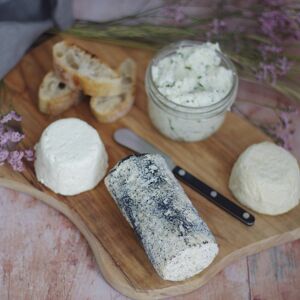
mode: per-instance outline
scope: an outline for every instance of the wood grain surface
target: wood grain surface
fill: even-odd
[[[246,227],[207,201],[187,187],[185,189],[196,207],[213,232],[220,246],[220,252],[213,264],[203,272],[187,281],[176,283],[161,280],[152,267],[132,231],[111,199],[102,182],[94,190],[72,197],[65,197],[54,194],[36,181],[32,165],[28,164],[25,172],[21,175],[5,167],[0,168],[1,185],[26,192],[42,200],[65,214],[81,231],[88,241],[106,280],[119,291],[134,298],[157,298],[189,292],[199,287],[211,278],[219,271],[235,259],[254,253],[271,246],[293,240],[300,237],[300,208],[298,207],[289,213],[278,217],[257,216],[256,226]],[[176,162],[227,196],[233,198],[226,186],[232,165],[240,153],[251,144],[267,139],[261,132],[233,114],[229,114],[222,129],[210,139],[200,143],[178,143],[167,140],[154,130],[146,114],[146,99],[143,86],[144,74],[149,58],[154,54],[138,50],[128,49],[88,42],[76,41],[80,45],[100,57],[111,65],[116,66],[127,56],[133,57],[138,63],[138,83],[136,104],[128,116],[113,124],[101,125],[94,120],[88,108],[88,103],[83,103],[63,114],[58,118],[75,116],[84,119],[97,129],[103,139],[109,154],[111,167],[130,152],[115,144],[111,138],[113,131],[117,128],[125,126],[129,127],[171,155]],[[14,92],[11,100],[15,108],[23,117],[23,129],[27,137],[23,146],[33,146],[46,126],[57,118],[45,116],[38,112],[36,104],[37,90],[43,76],[51,67],[51,48],[54,41],[52,40],[31,51],[7,77],[6,82]]]

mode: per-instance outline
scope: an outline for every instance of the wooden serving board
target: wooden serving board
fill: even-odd
[[[256,224],[252,227],[247,227],[186,186],[184,188],[202,217],[211,229],[217,240],[220,250],[214,262],[203,272],[186,281],[178,282],[163,281],[154,270],[136,237],[105,188],[103,181],[93,190],[71,197],[57,195],[36,181],[32,163],[27,163],[25,171],[21,174],[14,172],[7,166],[0,167],[0,185],[30,194],[60,211],[75,224],[86,238],[94,253],[103,276],[118,291],[132,298],[145,299],[163,298],[168,296],[183,294],[198,288],[235,259],[258,252],[265,248],[296,239],[300,237],[300,205],[289,213],[276,217],[272,217],[256,214]],[[6,82],[13,92],[11,99],[13,106],[23,117],[22,127],[26,135],[23,147],[33,147],[38,140],[43,130],[52,122],[60,118],[71,117],[81,118],[97,129],[105,144],[109,157],[110,167],[131,152],[116,144],[112,138],[113,131],[121,127],[129,127],[170,155],[174,161],[228,197],[234,199],[227,186],[231,169],[239,154],[251,144],[268,139],[264,134],[245,121],[230,112],[223,127],[212,137],[203,142],[191,143],[182,143],[169,140],[158,133],[151,124],[146,112],[146,97],[144,89],[144,75],[147,64],[154,53],[84,41],[75,42],[115,67],[125,58],[129,56],[138,62],[138,78],[136,104],[128,115],[119,121],[112,124],[99,124],[90,113],[88,102],[84,102],[57,117],[42,115],[37,108],[37,90],[44,74],[52,68],[51,50],[53,43],[60,38],[55,38],[30,51],[6,78]]]

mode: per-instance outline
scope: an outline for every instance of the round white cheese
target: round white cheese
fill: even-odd
[[[246,149],[240,156],[233,167],[229,183],[229,187],[235,196],[241,203],[262,214],[275,215],[281,214],[286,212],[298,205],[300,196],[300,174],[298,162],[289,152],[278,146],[269,142],[262,142],[264,143],[255,144]]]
[[[73,118],[68,118],[56,121],[49,125],[43,132],[39,142],[35,147],[36,152],[35,169],[36,175],[38,180],[56,193],[64,195],[74,195],[94,188],[105,175],[108,165],[108,157],[106,151],[97,131],[85,122],[79,119]]]

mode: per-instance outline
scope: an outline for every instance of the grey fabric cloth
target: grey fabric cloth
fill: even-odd
[[[59,27],[60,29],[64,29],[72,25],[73,21],[72,8],[72,0],[0,0],[0,79],[2,79],[9,70],[14,67],[34,41],[44,32],[52,27]]]

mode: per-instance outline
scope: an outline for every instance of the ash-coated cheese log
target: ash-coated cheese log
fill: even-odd
[[[106,186],[115,201],[140,240],[152,264],[159,275],[165,280],[178,281],[186,279],[200,272],[211,263],[218,252],[218,246],[209,228],[199,216],[196,210],[164,160],[160,155],[144,154],[127,157],[121,161],[113,168],[105,179]]]

